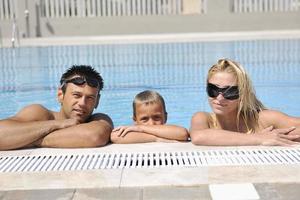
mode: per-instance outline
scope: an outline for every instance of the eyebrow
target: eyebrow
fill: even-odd
[[[208,84],[211,84],[218,87],[219,88],[223,89],[231,87],[239,87],[236,85],[228,85],[220,87],[220,85],[216,84],[215,84],[208,82]]]

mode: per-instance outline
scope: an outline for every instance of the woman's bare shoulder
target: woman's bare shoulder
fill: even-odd
[[[205,112],[199,111],[201,112],[198,112],[194,113],[194,114],[192,118],[193,119],[197,120],[198,119],[209,119],[211,117],[211,113]]]

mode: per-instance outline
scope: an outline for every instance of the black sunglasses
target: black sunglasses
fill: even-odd
[[[206,90],[209,97],[215,98],[216,97],[221,93],[224,98],[230,100],[234,100],[239,98],[239,93],[238,86],[229,86],[224,88],[220,88],[214,84],[208,83],[207,86]]]
[[[99,82],[95,79],[88,78],[82,77],[77,77],[67,80],[63,80],[62,82],[62,86],[65,82],[65,84],[68,83],[72,83],[76,85],[82,85],[86,83],[91,87],[97,88],[99,86]]]

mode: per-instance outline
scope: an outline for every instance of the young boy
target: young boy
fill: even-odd
[[[121,126],[116,128],[112,131],[111,138],[112,143],[135,143],[158,142],[185,141],[188,139],[188,133],[186,129],[178,126],[172,125],[166,125],[167,118],[167,114],[164,100],[161,95],[156,92],[147,90],[136,95],[136,96],[133,102],[133,119],[135,124],[131,126]]]

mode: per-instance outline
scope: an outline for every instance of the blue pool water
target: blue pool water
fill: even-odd
[[[7,48],[0,49],[0,90],[0,120],[14,114],[24,106],[33,103],[39,103],[53,110],[59,110],[59,105],[56,100],[56,91],[61,74],[70,66],[74,64],[90,64],[100,72],[105,80],[105,85],[100,104],[96,111],[110,114],[116,126],[124,124],[131,124],[132,109],[131,104],[134,97],[137,93],[146,89],[158,90],[166,100],[168,115],[168,123],[181,125],[188,128],[192,114],[199,110],[210,111],[205,92],[205,79],[208,68],[220,58],[231,58],[243,64],[251,77],[258,96],[267,107],[283,111],[289,115],[300,116],[300,40],[291,39],[289,40],[267,40],[223,42],[162,43],[158,44],[124,44],[73,46],[36,47],[24,47],[15,49]]]

